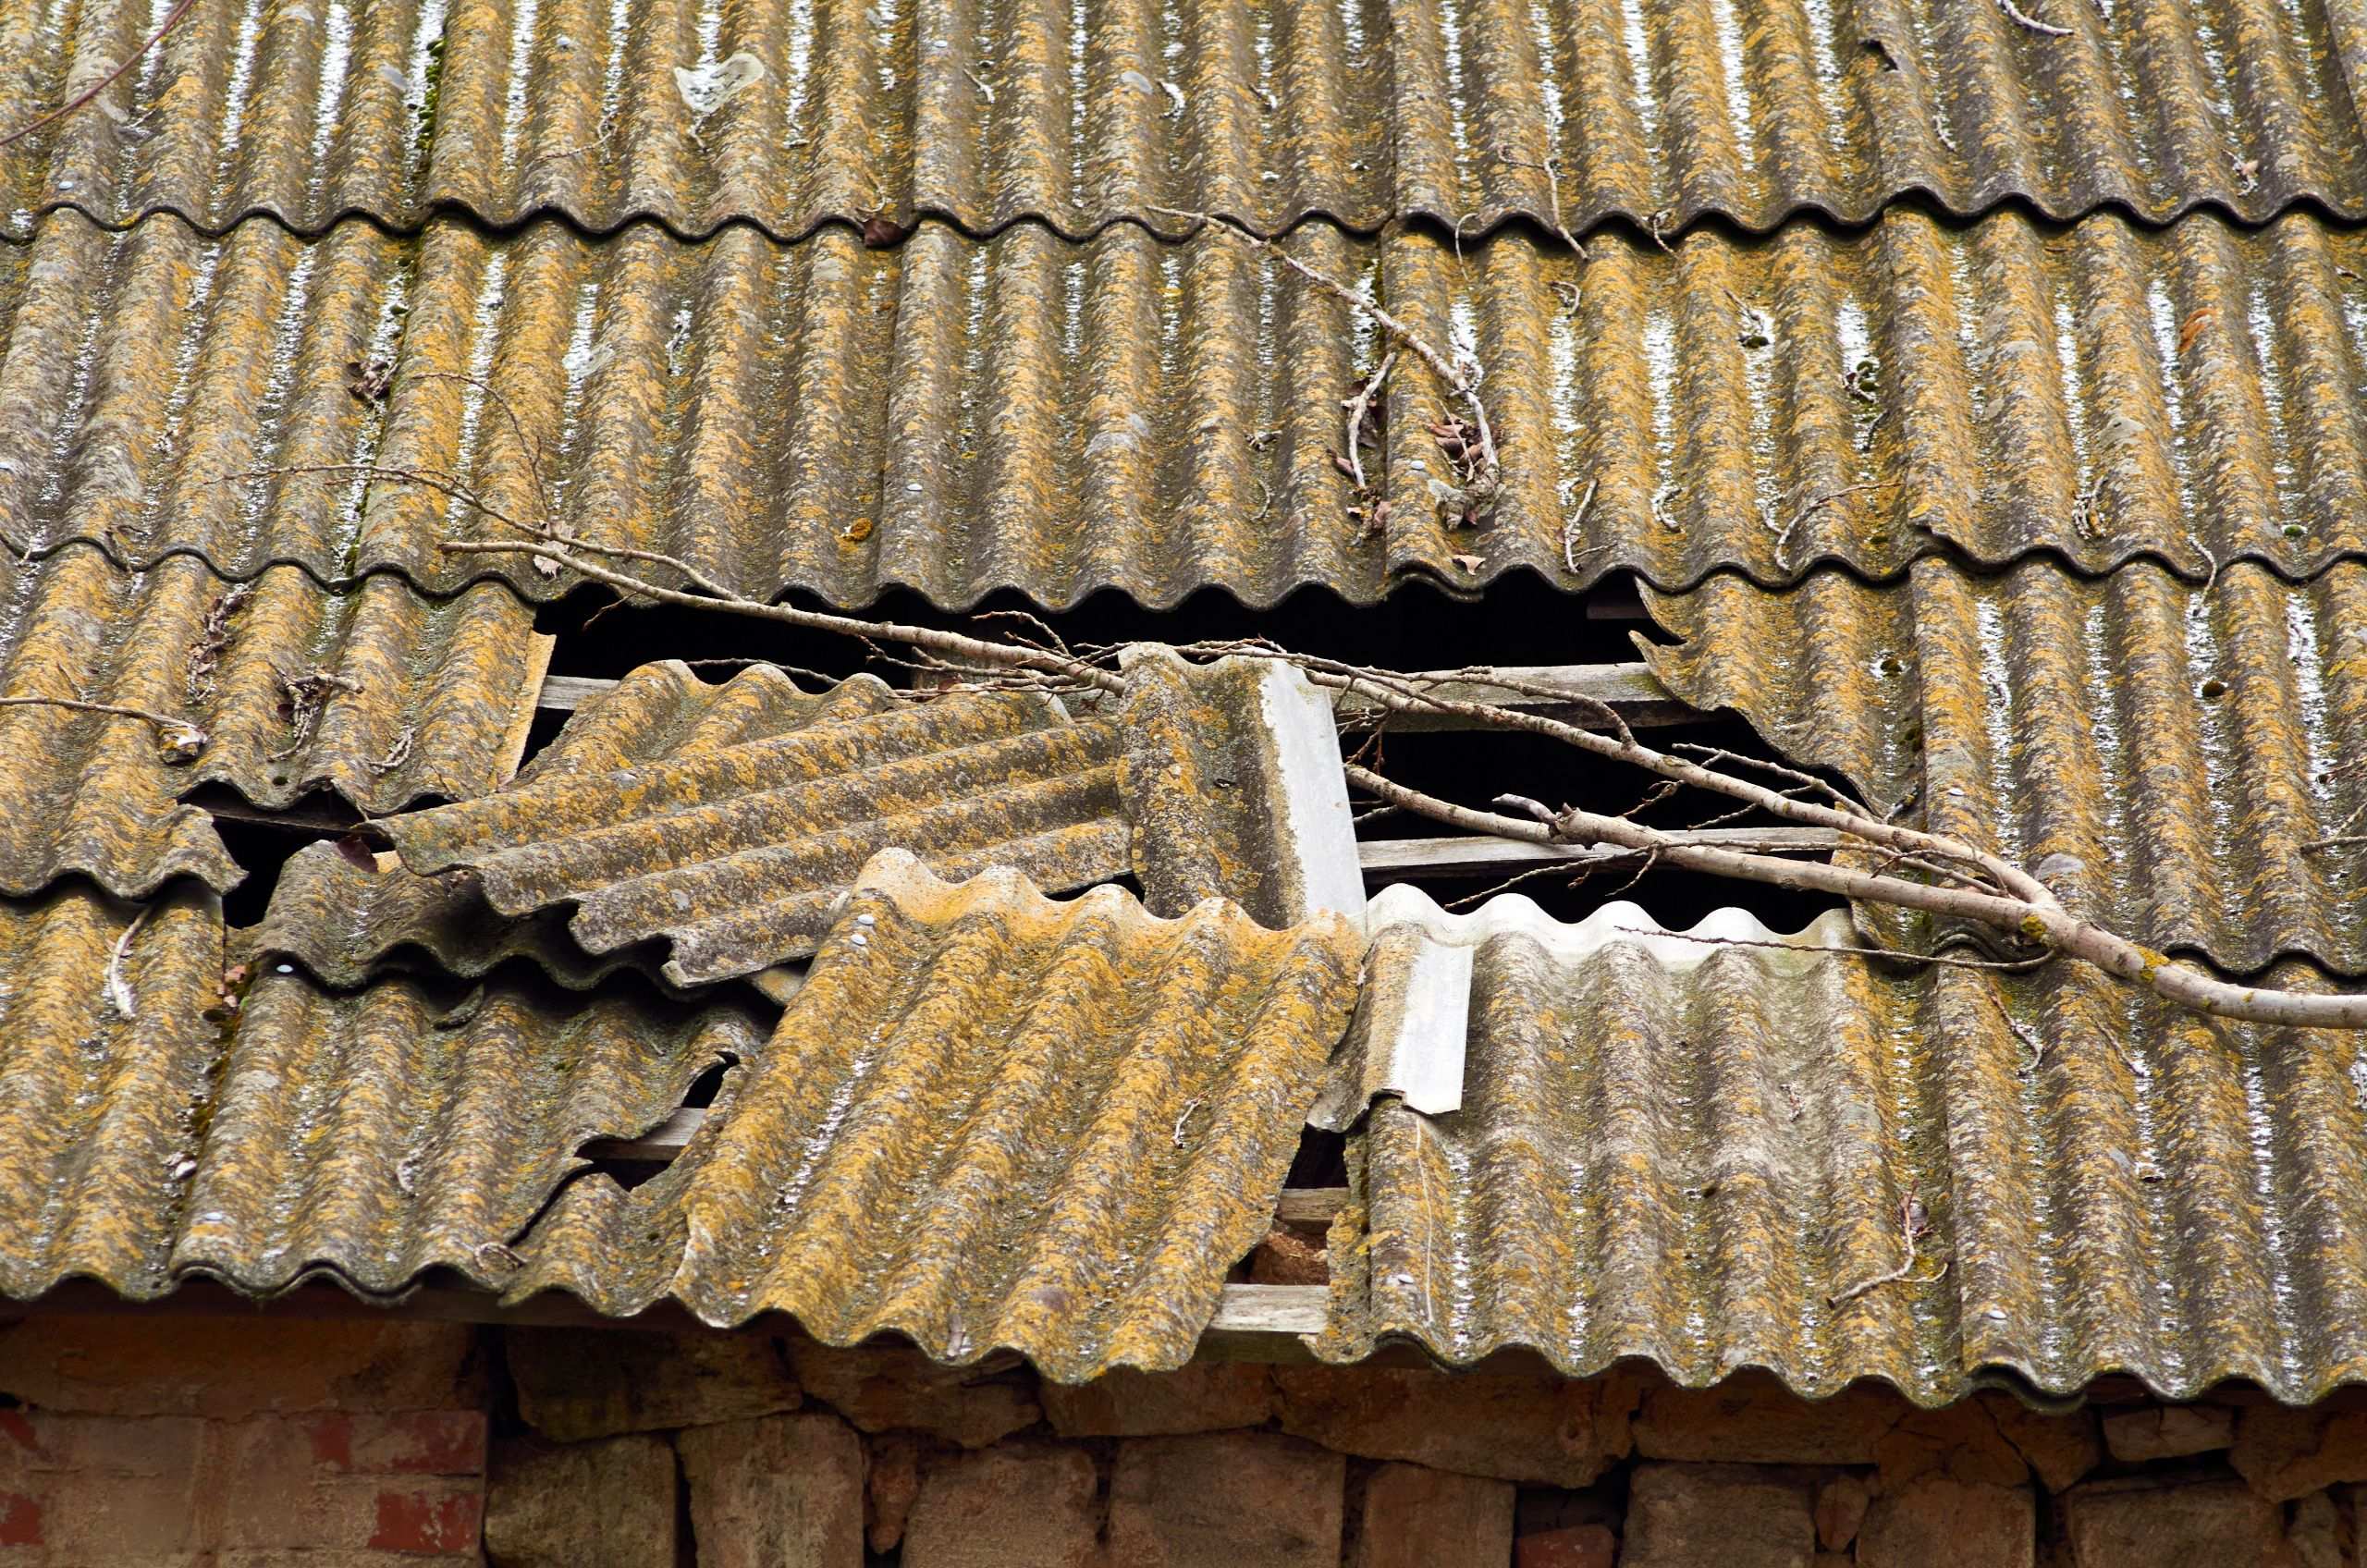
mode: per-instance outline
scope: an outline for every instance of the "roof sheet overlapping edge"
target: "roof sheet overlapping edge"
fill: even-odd
[[[495,239],[447,221],[409,240],[351,224],[310,242],[262,223],[212,241],[166,218],[116,237],[63,214],[29,248],[0,247],[0,534],[36,549],[89,535],[136,562],[186,550],[236,577],[295,561],[325,581],[390,568],[437,592],[490,572],[533,599],[569,590],[520,557],[448,555],[441,541],[499,531],[447,492],[386,473],[450,474],[496,512],[683,557],[714,579],[762,598],[795,587],[852,606],[901,585],[956,607],[1006,586],[1052,606],[1109,588],[1158,606],[1211,588],[1260,606],[1313,584],[1364,605],[1411,576],[1467,592],[1516,569],[1573,587],[1624,569],[1671,590],[1728,570],[1773,585],[1831,562],[1882,579],[1945,546],[1987,566],[2051,552],[2089,572],[2154,557],[2200,581],[2217,564],[2254,557],[2298,580],[2367,546],[2367,238],[2294,213],[2253,232],[2201,214],[2154,232],[2103,215],[2059,231],[2006,212],[1957,230],[1900,207],[1855,236],[1799,224],[1748,245],[1698,233],[1674,249],[1600,239],[1587,261],[1518,233],[1462,248],[1416,235],[1364,241],[1318,227],[1291,236],[1290,251],[1338,277],[1374,282],[1392,310],[1441,342],[1464,320],[1484,363],[1505,468],[1492,527],[1448,528],[1433,496],[1444,461],[1425,426],[1449,410],[1417,367],[1388,386],[1388,446],[1368,459],[1390,510],[1374,531],[1332,462],[1342,396],[1369,375],[1374,352],[1347,308],[1221,235],[1169,246],[1125,227],[1077,245],[1028,227],[981,242],[932,224],[888,251],[835,230],[785,248],[742,229],[689,247],[644,227],[596,242],[553,223]],[[385,368],[384,399],[351,391],[351,364]],[[217,411],[165,441],[177,409]]]
[[[168,765],[148,723],[42,704],[0,706],[0,753],[12,760],[0,779],[0,890],[21,897],[77,872],[124,896],[143,896],[180,874],[227,890],[242,877],[202,810],[178,802],[194,787],[222,783],[255,804],[280,808],[314,790],[330,790],[365,811],[391,811],[422,797],[469,795],[496,788],[517,764],[551,640],[533,633],[532,609],[499,583],[472,587],[451,601],[424,598],[398,578],[377,575],[347,593],[326,593],[296,570],[274,569],[248,586],[220,581],[197,560],[178,557],[143,574],[125,570],[96,548],[73,545],[0,581],[0,696],[109,704],[189,718],[208,736],[193,762]]]
[[[1333,1317],[1318,1354],[1354,1361],[1383,1336],[1411,1338],[1457,1366],[1517,1344],[1579,1376],[1641,1355],[1689,1386],[1762,1366],[1811,1397],[1874,1378],[1933,1405],[1962,1396],[1976,1377],[2003,1369],[2050,1393],[2071,1394],[2108,1372],[2130,1372],[2173,1399],[2240,1377],[2295,1404],[2367,1376],[2367,1124],[2352,1084],[2359,1043],[2344,1034],[2236,1026],[2174,1010],[2071,964],[2015,980],[1950,969],[1908,977],[1836,954],[1799,966],[1737,948],[1675,969],[1627,940],[1556,956],[1519,919],[1476,949],[1464,1108],[1435,1118],[1384,1100],[1350,1145],[1355,1199],[1332,1231]],[[1900,1206],[1912,1196],[1934,1227],[1908,1280],[1857,1290],[1901,1266]],[[2324,989],[2324,977],[2292,964],[2276,982]]]
[[[923,18],[846,0],[736,6],[712,33],[692,0],[641,0],[619,15],[585,0],[369,0],[335,37],[293,7],[250,2],[190,17],[92,107],[0,152],[0,206],[18,215],[72,206],[113,225],[167,210],[215,231],[257,214],[313,233],[351,214],[402,229],[451,204],[497,225],[551,213],[596,232],[647,215],[687,236],[747,222],[787,240],[827,222],[935,213],[980,234],[1031,217],[1079,239],[1121,220],[1180,233],[1170,209],[1225,212],[1269,234],[1318,215],[1368,232],[1404,215],[1482,229],[1502,218],[1682,225],[1711,214],[1762,230],[1806,211],[1860,221],[1904,193],[1929,192],[1960,214],[2017,199],[2060,218],[2111,205],[2159,221],[2207,202],[2254,222],[2301,200],[2367,217],[2367,144],[2352,107],[2367,31],[2340,6],[2286,6],[2270,0],[2146,0],[2064,15],[2065,37],[2036,37],[1995,8],[1892,0],[1846,12],[1796,0],[1649,6],[1631,17],[1612,1],[1487,0],[1453,9],[1417,3],[1019,11],[965,0]],[[0,84],[0,128],[27,124],[136,47],[154,23],[146,6],[99,0],[76,10],[67,37],[22,3],[0,20],[13,70]]]
[[[412,945],[472,972],[514,948],[585,984],[601,973],[596,957],[661,938],[672,945],[664,977],[683,986],[750,973],[811,953],[837,900],[877,850],[912,848],[950,876],[1005,864],[1060,892],[1134,874],[1154,913],[1179,915],[1207,897],[1229,897],[1267,925],[1287,926],[1323,908],[1359,916],[1364,895],[1331,704],[1292,667],[1245,656],[1192,666],[1167,649],[1139,644],[1122,655],[1128,694],[1073,722],[1058,700],[1041,693],[958,692],[926,704],[898,704],[879,682],[860,677],[751,730],[740,724],[608,773],[578,769],[588,757],[617,761],[654,722],[631,710],[681,701],[672,680],[630,683],[583,711],[531,778],[498,794],[379,821],[406,869],[374,876],[315,852],[283,887],[262,939],[334,980],[358,977],[397,948]],[[547,912],[572,905],[564,936]]]
[[[717,1326],[785,1311],[824,1343],[851,1344],[893,1329],[938,1361],[964,1365],[1000,1349],[1018,1350],[1053,1378],[1077,1382],[1114,1366],[1167,1369],[1187,1361],[1216,1306],[1227,1270],[1265,1232],[1325,1060],[1350,1015],[1362,939],[1349,922],[1331,913],[1280,933],[1216,900],[1165,921],[1114,887],[1055,903],[1007,871],[949,886],[901,851],[871,862],[758,1064],[733,1075],[692,1144],[664,1173],[629,1194],[598,1177],[574,1185],[518,1246],[525,1263],[507,1299],[561,1289],[614,1316],[669,1296]]]
[[[672,1111],[701,1072],[758,1052],[763,1030],[754,1011],[717,1001],[695,1008],[663,1001],[643,988],[609,986],[599,998],[566,997],[515,971],[478,986],[397,977],[351,994],[326,991],[283,966],[269,966],[227,1010],[219,904],[204,890],[184,882],[154,904],[135,909],[78,887],[1,907],[0,1126],[22,1180],[0,1185],[0,1297],[32,1298],[70,1278],[92,1278],[126,1298],[151,1299],[198,1275],[265,1294],[324,1273],[367,1295],[394,1296],[436,1268],[496,1289],[516,1267],[506,1248],[582,1161],[573,1151],[590,1138],[640,1133]]]
[[[1366,907],[1366,927],[1370,936],[1357,1014],[1309,1121],[1325,1131],[1345,1131],[1382,1094],[1431,1116],[1453,1112],[1463,1104],[1467,1045],[1467,1021],[1476,949],[1513,933],[1537,944],[1560,963],[1576,963],[1612,943],[1641,947],[1663,968],[1680,973],[1705,962],[1722,941],[1760,944],[1762,966],[1779,975],[1807,973],[1823,961],[1812,949],[1853,944],[1852,925],[1846,912],[1829,911],[1796,933],[1772,932],[1747,911],[1730,907],[1712,911],[1685,933],[1669,933],[1640,907],[1625,900],[1607,900],[1576,924],[1557,922],[1523,894],[1499,895],[1469,913],[1450,913],[1411,884],[1392,883]]]
[[[2367,747],[2367,568],[2347,561],[2298,586],[2247,563],[2228,567],[2206,591],[2142,563],[2093,582],[2041,560],[1980,578],[1933,558],[1901,583],[1876,587],[1832,571],[1780,594],[1721,578],[1684,596],[1650,596],[1650,610],[1684,643],[1643,647],[1645,657],[1671,690],[1702,710],[1735,709],[1792,760],[1837,770],[1883,811],[1913,795],[1923,822],[2030,866],[2070,903],[2152,949],[2197,952],[2235,972],[2256,972],[2282,956],[2308,956],[2344,974],[2367,974],[2367,913],[2358,895],[2357,846],[2338,844],[2367,800],[2355,761]],[[1927,947],[1926,917],[1869,908],[1859,914],[1888,946]]]

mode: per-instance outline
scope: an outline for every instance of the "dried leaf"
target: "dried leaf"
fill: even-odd
[[[861,230],[862,242],[868,248],[879,249],[891,247],[901,242],[911,231],[909,227],[899,224],[882,214],[876,214],[865,218]]]

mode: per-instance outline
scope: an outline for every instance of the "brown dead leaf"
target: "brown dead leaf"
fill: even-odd
[[[877,249],[892,247],[906,238],[910,231],[908,227],[898,224],[881,213],[865,217],[861,230],[861,238],[865,247]]]
[[[2177,341],[2177,351],[2181,358],[2189,350],[2195,340],[2214,317],[2215,312],[2212,307],[2203,307],[2191,313],[2182,325]]]

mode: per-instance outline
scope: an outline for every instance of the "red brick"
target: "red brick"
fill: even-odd
[[[1110,1562],[1131,1568],[1337,1568],[1343,1521],[1344,1462],[1339,1455],[1287,1437],[1263,1433],[1219,1433],[1201,1436],[1129,1439],[1121,1443],[1111,1483],[1108,1537]]]
[[[1644,1464],[1632,1473],[1623,1568],[1807,1568],[1815,1548],[1809,1489],[1784,1471],[1745,1465],[1670,1464]]]
[[[1956,1568],[2032,1568],[2035,1560],[2036,1526],[2034,1501],[2029,1488],[1962,1482],[1933,1473],[1874,1500],[1856,1542],[1855,1560],[1859,1568],[1918,1568],[1944,1562]]]
[[[2063,1500],[2065,1524],[2079,1568],[2165,1568],[2169,1564],[2235,1565],[2271,1562],[2282,1537],[2278,1509],[2237,1482],[2163,1485],[2134,1477],[2131,1481],[2093,1483],[2067,1491]]]
[[[1596,1523],[1558,1527],[1525,1535],[1516,1539],[1513,1559],[1514,1568],[1614,1568],[1618,1540],[1609,1527]]]
[[[326,1410],[390,1411],[482,1407],[486,1399],[472,1329],[466,1326],[397,1320],[320,1321],[276,1320],[265,1331],[240,1318],[28,1317],[0,1328],[0,1365],[7,1367],[6,1391],[29,1405],[51,1411],[109,1415],[191,1415],[233,1420],[262,1413]]]
[[[1502,1568],[1511,1556],[1516,1489],[1511,1483],[1443,1472],[1404,1464],[1386,1464],[1367,1478],[1358,1537],[1349,1568]]]
[[[445,1555],[473,1551],[481,1533],[483,1502],[481,1491],[472,1490],[380,1490],[377,1495],[375,1528],[366,1545],[373,1549],[432,1555]]]
[[[689,1489],[691,1521],[700,1568],[856,1568],[863,1561],[865,1513],[864,1462],[861,1440],[851,1427],[828,1413],[813,1412],[689,1428],[676,1439]]]
[[[678,1559],[678,1488],[675,1452],[664,1438],[630,1435],[566,1446],[532,1439],[505,1441],[496,1452],[488,1482],[484,1543],[499,1568],[669,1568]]]
[[[1012,1444],[959,1455],[929,1471],[923,1482],[904,1531],[901,1568],[1087,1568],[1097,1555],[1100,1523],[1095,1465],[1080,1449]]]
[[[21,1493],[0,1491],[0,1546],[38,1546],[43,1544],[42,1504],[35,1499]]]

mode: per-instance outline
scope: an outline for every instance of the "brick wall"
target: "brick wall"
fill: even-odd
[[[610,1330],[493,1330],[414,1323],[316,1323],[123,1316],[0,1324],[0,1568],[80,1564],[297,1568],[489,1562],[497,1568],[790,1568],[895,1564],[901,1568],[1629,1568],[1884,1565],[2361,1568],[2350,1486],[2367,1479],[2367,1397],[2291,1411],[2248,1394],[2163,1406],[2134,1386],[2101,1386],[2085,1408],[2042,1415],[1996,1391],[1934,1413],[1870,1389],[1809,1404],[1758,1378],[1690,1392],[1637,1374],[1575,1383],[1542,1378],[1217,1365],[1062,1390],[1013,1365],[946,1371],[893,1348],[835,1352],[772,1334],[670,1338]]]

